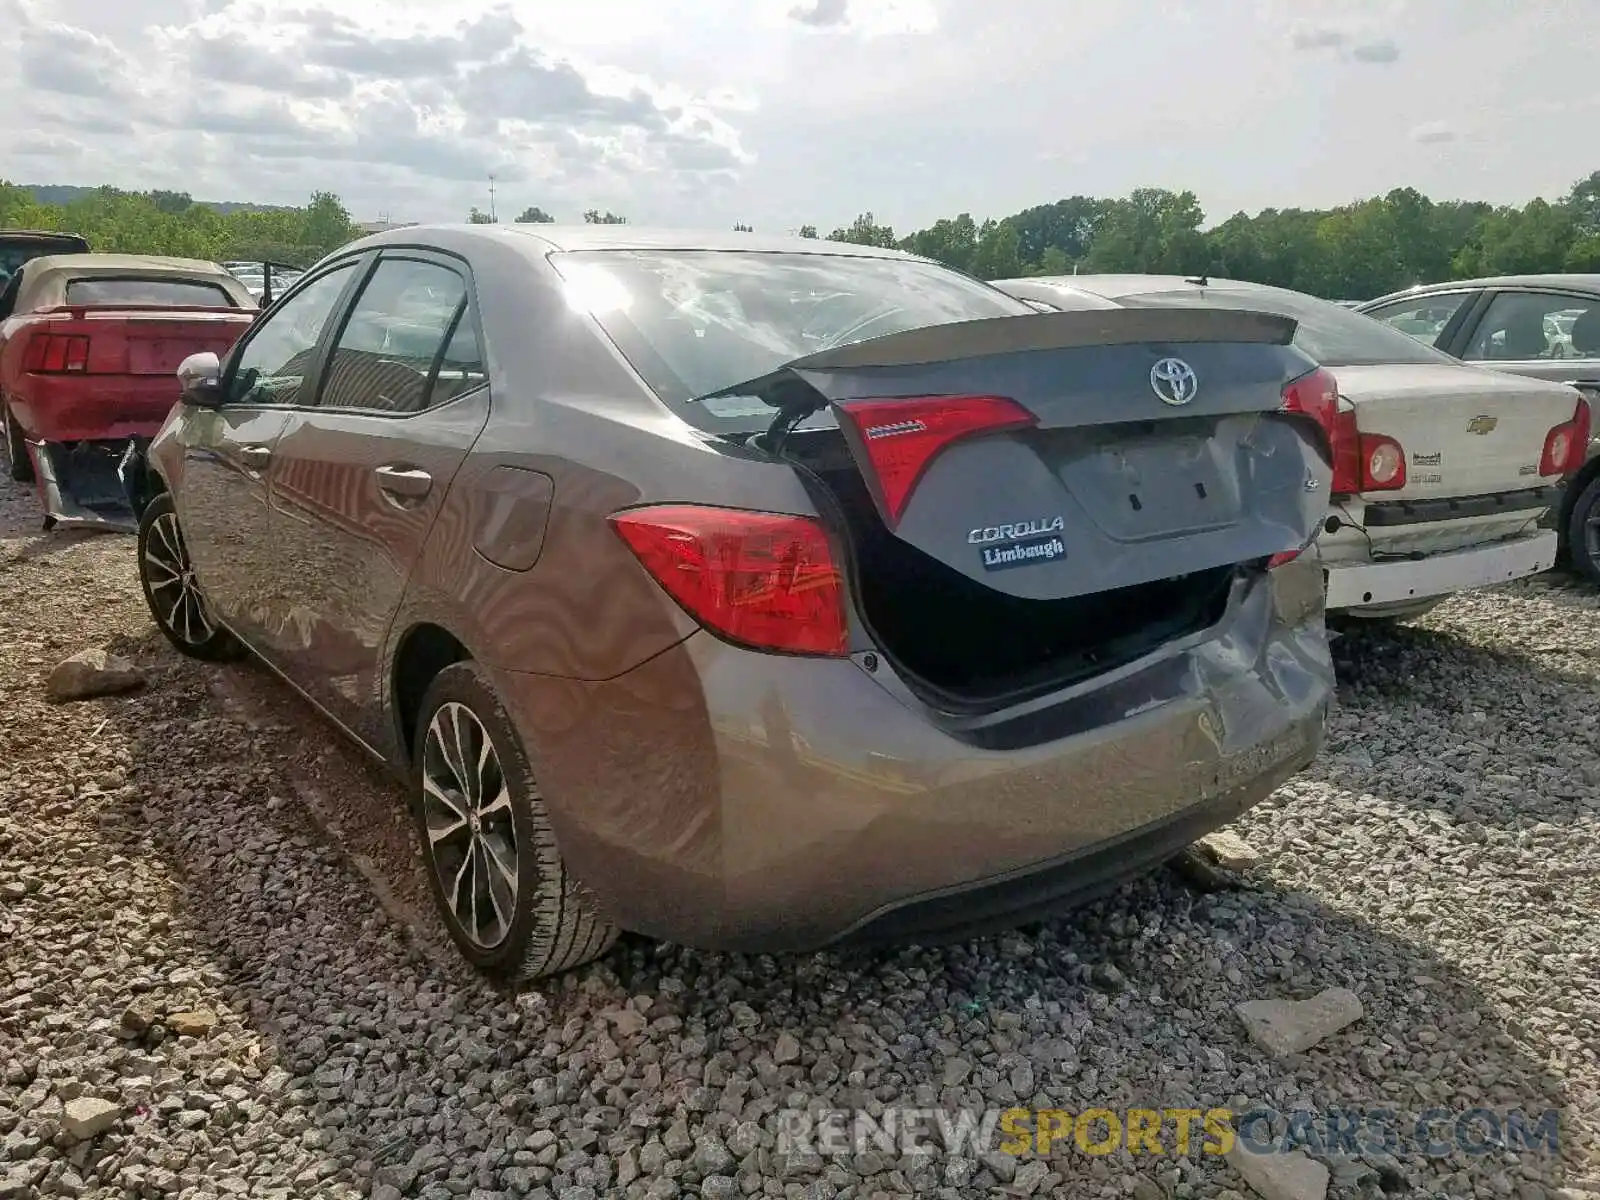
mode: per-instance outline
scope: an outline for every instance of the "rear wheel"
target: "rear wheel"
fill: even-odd
[[[1590,580],[1600,584],[1600,476],[1596,476],[1587,484],[1574,503],[1567,522],[1566,541],[1572,567]]]
[[[529,979],[563,972],[603,954],[617,939],[618,929],[600,914],[590,893],[565,869],[521,740],[479,665],[463,661],[444,668],[430,684],[422,702],[415,738],[413,812],[434,896],[450,934],[465,957],[480,970],[515,979]]]
[[[222,661],[241,657],[244,647],[214,619],[198,586],[170,494],[163,493],[152,500],[140,519],[137,536],[137,555],[141,585],[150,610],[163,635],[181,652],[189,656],[210,661]]]
[[[34,481],[33,465],[27,451],[21,429],[8,407],[0,403],[0,438],[3,442],[9,478],[15,482],[29,483]]]

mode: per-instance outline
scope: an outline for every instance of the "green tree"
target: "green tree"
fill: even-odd
[[[814,239],[818,238],[818,234],[817,227],[813,225],[802,225],[798,232],[798,236],[802,238]]]
[[[594,224],[626,224],[628,219],[624,216],[611,213],[609,210],[603,213],[594,209],[586,211],[583,215],[585,223]]]
[[[986,221],[979,231],[978,244],[972,258],[970,272],[986,280],[1014,278],[1022,273],[1019,233],[1016,227],[1008,217],[1000,221]]]
[[[863,245],[893,248],[898,244],[891,226],[876,224],[873,213],[869,211],[858,216],[849,227],[836,229],[829,235],[828,240]]]
[[[515,218],[515,223],[555,223],[555,218],[547,213],[542,208],[535,206],[530,206]]]
[[[486,224],[497,223],[496,218],[482,211],[475,206],[470,209],[468,220],[470,224]]]
[[[740,223],[736,223],[733,227],[734,232],[753,232],[753,226]]]

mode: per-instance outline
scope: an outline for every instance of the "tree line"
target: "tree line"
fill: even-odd
[[[30,189],[0,181],[0,229],[36,229],[83,234],[95,251],[167,255],[215,261],[276,261],[304,267],[361,234],[337,195],[316,191],[304,207],[223,211],[194,201],[188,194],[168,191],[130,192],[108,187],[89,190],[63,204],[42,203]]]
[[[1204,273],[1283,286],[1331,298],[1365,299],[1417,283],[1484,275],[1541,272],[1600,272],[1600,170],[1575,183],[1558,202],[1535,199],[1520,207],[1459,200],[1434,201],[1410,187],[1329,209],[1270,208],[1251,216],[1241,212],[1208,229],[1195,193],[1145,187],[1117,200],[1078,195],[981,222],[966,212],[902,236],[869,211],[827,235],[833,241],[902,248],[986,279],[1075,272]],[[301,208],[220,210],[173,191],[130,192],[108,187],[87,191],[62,204],[43,203],[27,188],[0,181],[0,228],[31,228],[80,232],[96,250],[227,260],[270,260],[305,266],[361,234],[341,200],[330,192],[315,192]],[[586,223],[624,224],[625,215],[592,209],[582,215]],[[514,220],[524,223],[554,222],[547,211],[530,205]],[[495,219],[473,208],[468,220],[487,224]],[[802,237],[822,236],[809,224],[797,230]]]
[[[1209,274],[1277,285],[1333,299],[1367,299],[1419,283],[1490,275],[1556,272],[1600,272],[1600,174],[1599,170],[1574,184],[1558,203],[1535,199],[1520,207],[1469,201],[1433,201],[1411,187],[1326,210],[1269,208],[1253,216],[1241,212],[1204,231],[1205,216],[1193,192],[1143,187],[1121,200],[1076,196],[979,223],[967,212],[902,237],[868,211],[827,236],[832,240],[905,249],[986,279],[1081,273]],[[818,237],[816,227],[805,226],[800,236]]]

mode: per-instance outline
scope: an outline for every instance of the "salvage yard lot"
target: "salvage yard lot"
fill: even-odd
[[[631,939],[574,976],[512,995],[483,984],[444,947],[416,876],[398,795],[262,670],[181,661],[156,635],[138,591],[130,538],[41,535],[32,494],[0,483],[0,1196],[654,1196],[984,1194],[1213,1197],[1249,1191],[1232,1168],[1210,1156],[1087,1155],[1065,1141],[1046,1159],[850,1156],[819,1163],[778,1159],[774,1113],[798,1093],[820,1106],[1153,1107],[1562,1110],[1561,1151],[1336,1162],[1331,1196],[1356,1196],[1409,1181],[1413,1195],[1540,1197],[1600,1176],[1600,597],[1557,576],[1450,602],[1419,626],[1340,640],[1341,698],[1323,758],[1237,826],[1262,857],[1243,890],[1198,894],[1165,872],[1038,930],[946,948],[778,959],[697,953]],[[1248,1040],[1233,1008],[1250,998],[1302,998],[1336,985],[1359,995],[1366,1016],[1302,1055],[1276,1061]],[[43,699],[43,678],[62,657],[105,645],[144,666],[149,684],[130,696],[54,707]],[[66,1131],[84,1098],[110,1101],[109,1131],[78,1141]]]

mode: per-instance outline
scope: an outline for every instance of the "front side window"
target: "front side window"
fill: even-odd
[[[1577,345],[1574,341],[1573,331],[1579,320],[1600,307],[1600,300],[1587,300],[1555,293],[1501,292],[1492,300],[1464,355],[1470,361],[1512,361],[1553,360],[1589,356],[1582,347],[1581,329]],[[1586,329],[1594,323],[1592,319],[1581,328]]]
[[[1419,297],[1398,301],[1377,309],[1368,310],[1366,314],[1427,345],[1435,346],[1447,325],[1470,294],[1465,292]]]
[[[400,414],[417,413],[451,398],[482,379],[482,369],[469,318],[465,280],[459,273],[437,263],[408,259],[384,259],[366,282],[333,349],[320,402],[323,407],[352,408]],[[433,386],[437,369],[439,386]]]
[[[122,304],[177,306],[237,307],[230,295],[218,284],[194,280],[120,277],[73,280],[67,283],[65,298],[67,304],[88,306]]]
[[[240,351],[229,393],[229,404],[251,405],[292,406],[311,399],[304,391],[307,375],[311,371],[321,334],[351,276],[355,263],[345,263],[314,280],[263,321]]]

